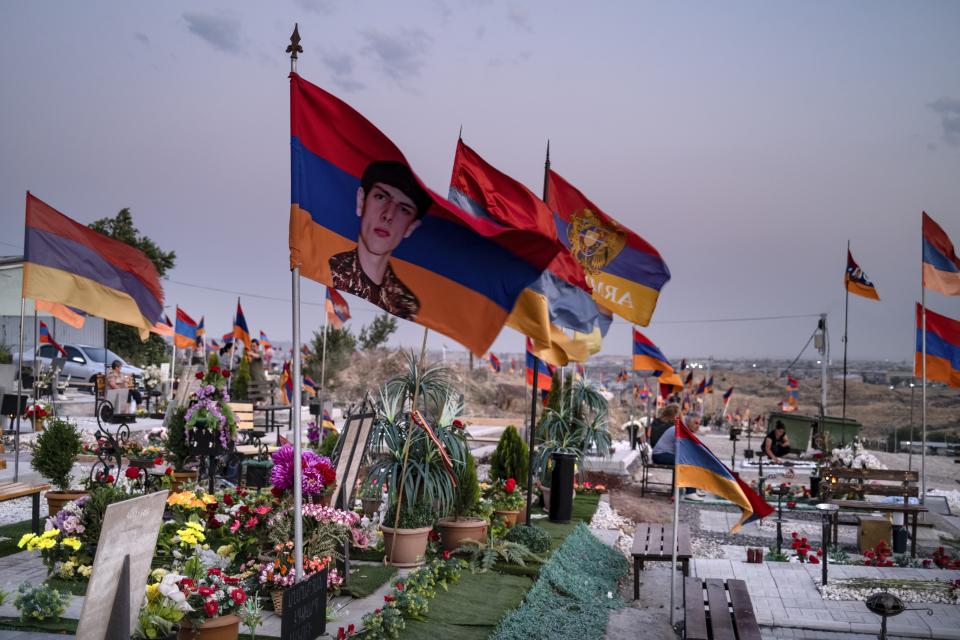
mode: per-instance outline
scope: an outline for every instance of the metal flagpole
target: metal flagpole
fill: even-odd
[[[539,370],[538,363],[535,358],[533,368],[532,387],[531,410],[530,424],[528,432],[529,450],[527,487],[526,516],[526,525],[531,526],[532,489],[533,485],[533,478],[535,439],[537,408],[537,393]]]
[[[848,327],[849,290],[845,282],[845,304],[843,346],[844,344],[843,365],[842,398],[842,411],[841,444],[844,444],[846,430],[845,426],[846,412],[847,386],[847,375],[848,371],[847,366]],[[848,239],[848,257],[850,250],[850,242]]]
[[[298,265],[291,270],[292,282],[292,339],[293,343],[292,364],[292,373],[294,389],[291,412],[291,423],[294,451],[294,475],[293,479],[294,505],[294,542],[295,578],[297,582],[303,580],[303,536],[302,507],[301,410],[302,385],[301,378],[300,325],[300,269]],[[291,54],[291,74],[296,71],[297,54],[303,50],[299,44],[300,38],[296,23],[286,52]],[[237,339],[235,335],[231,352],[231,366]]]
[[[233,329],[233,339],[231,343],[229,369],[233,374],[234,358],[236,347],[237,340],[236,331],[235,333],[237,319],[235,314],[234,318]],[[237,300],[238,308],[239,306],[239,296]],[[278,430],[279,433],[279,427]]]
[[[925,466],[927,439],[927,377],[926,373],[927,365],[926,361],[927,347],[926,322],[925,289],[922,282],[921,297],[922,316],[921,314],[922,352],[921,370],[922,372],[922,428],[921,443],[922,447],[921,454],[921,486],[920,501],[923,505],[925,501],[926,485]]]
[[[39,322],[36,304],[34,301],[34,347],[33,370],[33,404],[39,404],[39,380],[40,376],[39,363],[39,351],[40,347],[39,336]]]
[[[18,368],[17,385],[16,410],[16,430],[14,436],[15,455],[14,474],[13,482],[19,482],[19,477],[20,438],[22,405],[22,395],[23,391],[22,384],[23,365],[24,333],[23,329],[25,310],[25,299],[21,298],[19,334]]]
[[[670,616],[671,628],[675,623],[676,612],[675,608],[676,586],[676,571],[679,521],[679,484],[674,470],[674,494],[673,498],[674,502],[673,527],[672,548],[672,556],[670,570]]]
[[[822,313],[820,319],[821,338],[823,342],[820,352],[821,356],[821,403],[823,415],[826,415],[827,409],[828,381],[828,358],[827,335],[827,313]]]
[[[175,374],[176,352],[177,346],[176,348],[175,336],[174,336],[172,344],[171,366],[170,373],[170,397],[169,402],[172,403],[174,399],[174,388]]]
[[[329,316],[326,316],[323,328],[322,350],[321,367],[321,376],[320,389],[318,401],[320,405],[320,428],[321,434],[323,427],[323,417],[325,382],[325,358],[327,343],[327,336],[329,320]]]

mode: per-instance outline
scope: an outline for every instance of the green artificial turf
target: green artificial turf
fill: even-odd
[[[360,549],[351,547],[350,552],[350,558],[353,560],[360,560],[374,562],[382,562],[385,554],[383,549],[376,550],[372,549]]]
[[[0,537],[8,538],[0,541],[0,557],[7,556],[22,551],[16,546],[20,539],[25,534],[32,531],[31,520],[26,520],[18,523],[0,526]]]
[[[515,608],[522,602],[524,595],[533,583],[528,577],[503,575],[493,572],[474,574],[464,571],[459,584],[451,586],[448,591],[438,591],[437,597],[429,601],[429,610],[426,621],[406,620],[406,628],[400,633],[400,638],[406,640],[433,640],[440,638],[447,640],[483,640],[493,632],[504,613]]]
[[[342,593],[357,599],[367,597],[388,581],[397,573],[397,568],[392,566],[374,565],[353,565],[347,585],[342,589]]]
[[[40,621],[22,622],[19,618],[11,617],[0,617],[0,629],[5,630],[26,630],[43,631],[55,633],[75,633],[77,629],[78,620],[66,619],[62,619],[58,621]]]

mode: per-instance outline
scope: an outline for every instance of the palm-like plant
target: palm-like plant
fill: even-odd
[[[583,380],[572,381],[572,375],[565,380],[555,376],[547,406],[544,410],[538,429],[538,445],[535,456],[535,467],[542,480],[546,480],[550,457],[555,453],[574,454],[579,462],[589,451],[594,450],[605,456],[612,440],[607,430],[607,401],[595,387]]]
[[[462,399],[454,395],[451,371],[441,366],[422,367],[410,356],[408,370],[388,381],[381,390],[377,410],[378,414],[373,437],[381,456],[372,464],[367,480],[371,485],[388,487],[388,499],[391,504],[400,504],[402,508],[409,509],[422,502],[433,505],[442,516],[452,508],[456,494],[455,482],[445,466],[439,448],[424,430],[413,423],[408,412],[416,394],[418,407],[432,408],[431,414],[421,411],[453,463],[453,475],[460,475],[468,450],[464,432],[452,423],[463,407]],[[406,470],[404,476],[404,459],[406,455]]]

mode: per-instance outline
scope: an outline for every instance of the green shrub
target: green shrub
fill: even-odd
[[[18,594],[14,601],[14,605],[20,612],[20,618],[23,622],[52,620],[57,622],[65,611],[71,595],[64,593],[62,594],[57,590],[44,583],[36,587],[32,587],[28,582],[24,582],[18,589]]]
[[[405,508],[401,510],[398,526],[397,528],[404,529],[414,529],[430,526],[436,521],[436,515],[431,505],[425,502],[421,502],[410,508]],[[393,527],[396,516],[396,504],[393,504],[387,512],[384,519],[384,524],[389,527]]]
[[[550,550],[551,542],[551,538],[549,534],[541,528],[531,525],[519,524],[509,529],[504,539],[508,541],[522,544],[534,553],[541,554]]]
[[[462,518],[471,515],[477,508],[480,497],[480,489],[477,477],[475,460],[472,454],[468,451],[465,458],[464,465],[459,477],[456,496],[453,505],[453,513],[456,518]]]
[[[186,435],[186,407],[181,407],[175,411],[168,426],[165,447],[175,471],[182,472],[191,455],[189,446]]]
[[[523,604],[503,617],[490,639],[495,640],[522,638],[534,640],[599,640],[604,637],[610,610],[622,607],[623,603],[618,595],[618,581],[628,573],[627,561],[621,554],[600,542],[584,524],[580,524],[542,567],[538,581],[526,595]]]
[[[317,449],[317,454],[329,457],[331,456],[337,444],[339,436],[336,432],[330,431],[323,439]]]
[[[209,355],[207,364],[209,369],[214,366],[219,366],[220,362],[218,353],[215,351],[211,351]]]
[[[492,455],[490,475],[492,480],[505,480],[512,477],[519,482],[525,481],[528,472],[529,458],[529,448],[520,436],[516,428],[511,425],[503,432],[496,448]]]
[[[73,423],[59,418],[54,418],[47,422],[46,428],[37,438],[34,446],[31,467],[52,483],[60,491],[66,491],[70,489],[72,478],[72,468],[82,448],[82,444],[79,432]]]
[[[248,391],[251,378],[250,374],[249,363],[245,357],[241,357],[239,364],[231,379],[230,395],[233,402],[248,402]]]

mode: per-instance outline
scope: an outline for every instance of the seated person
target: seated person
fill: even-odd
[[[646,430],[646,438],[647,442],[651,447],[655,447],[658,441],[667,430],[673,426],[680,409],[679,405],[675,404],[669,404],[662,409],[659,416],[653,420]]]
[[[125,377],[121,372],[121,362],[118,360],[114,360],[111,365],[111,368],[106,377],[106,383],[107,389],[119,389],[130,388],[129,396],[138,405],[143,400],[139,390],[129,385]],[[117,408],[118,414],[122,412]]]
[[[675,466],[676,462],[676,426],[671,426],[662,435],[653,449],[652,460],[654,464],[670,466]],[[696,432],[699,427],[700,417],[693,415],[687,415],[685,423],[691,432]],[[693,488],[685,488],[685,493],[689,496],[688,499],[701,500],[704,495]]]
[[[778,464],[782,463],[781,457],[790,453],[790,442],[786,432],[784,424],[778,419],[774,425],[774,429],[765,436],[762,449],[763,452],[771,462]]]

